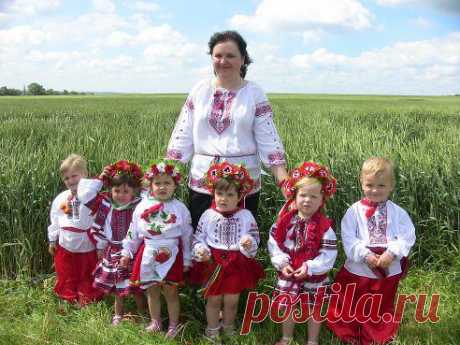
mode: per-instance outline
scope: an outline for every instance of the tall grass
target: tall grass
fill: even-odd
[[[397,168],[397,188],[392,198],[409,212],[416,226],[418,239],[412,255],[413,262],[421,267],[448,268],[453,258],[459,255],[460,191],[460,97],[384,97],[274,95],[270,97],[275,113],[275,120],[287,152],[290,166],[304,160],[317,160],[330,166],[338,181],[338,193],[328,207],[329,214],[335,221],[338,232],[341,218],[348,206],[361,196],[357,177],[363,160],[371,155],[385,155],[395,160]],[[60,161],[71,152],[82,153],[89,161],[91,174],[97,174],[106,163],[119,159],[130,159],[144,164],[163,155],[178,113],[186,95],[162,96],[49,97],[0,98],[0,276],[5,277],[20,275],[33,276],[50,271],[51,261],[46,251],[46,232],[50,202],[63,187],[57,172]],[[267,176],[261,196],[260,223],[263,239],[283,201],[271,178]],[[266,254],[262,249],[261,259],[268,265]],[[186,192],[182,190],[179,197],[186,197]]]

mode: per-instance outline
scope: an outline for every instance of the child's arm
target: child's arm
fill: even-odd
[[[201,217],[198,224],[195,234],[193,235],[192,250],[192,254],[193,258],[197,261],[205,261],[209,260],[211,253],[210,249],[206,242],[207,235],[205,229],[208,219],[206,211]]]
[[[270,256],[271,261],[273,265],[277,271],[281,271],[286,267],[290,265],[290,256],[279,248],[278,244],[275,239],[274,240],[273,234],[276,230],[276,224],[274,224],[271,229],[270,232],[268,244],[268,248]]]
[[[89,179],[83,178],[78,182],[77,195],[78,199],[86,206],[91,209],[92,204],[95,200],[103,186],[102,180],[96,179]]]
[[[347,258],[355,262],[361,263],[366,261],[367,256],[372,253],[366,246],[366,243],[359,238],[358,235],[359,228],[358,227],[357,216],[355,213],[354,208],[350,207],[343,218],[341,224],[341,234],[344,248]]]
[[[133,260],[136,253],[139,247],[142,243],[144,239],[139,236],[139,226],[138,222],[140,217],[136,208],[133,215],[132,221],[126,236],[122,243],[123,248],[121,252],[122,257],[127,257]]]
[[[51,255],[54,256],[56,248],[56,244],[59,238],[60,227],[59,226],[58,221],[59,203],[58,198],[55,198],[52,204],[50,212],[50,224],[48,227],[48,237],[49,245],[48,250]]]
[[[240,252],[248,258],[252,258],[256,256],[257,251],[259,242],[260,242],[260,238],[257,223],[252,215],[249,210],[247,213],[248,218],[245,223],[247,224],[245,228],[248,231],[244,234],[243,234],[240,240],[239,245]]]
[[[306,266],[305,276],[309,276],[318,275],[324,274],[328,272],[332,269],[336,259],[337,255],[337,240],[335,232],[330,227],[324,234],[320,244],[319,254],[315,258],[311,260],[307,260],[304,264],[305,268]]]
[[[415,242],[416,237],[415,232],[415,228],[409,216],[405,210],[402,209],[398,210],[399,214],[399,221],[398,226],[396,230],[395,238],[389,241],[388,244],[387,251],[394,255],[396,259],[400,259],[408,256],[411,249]]]

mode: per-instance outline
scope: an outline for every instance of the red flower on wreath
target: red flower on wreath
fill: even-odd
[[[225,161],[220,163],[216,163],[210,166],[205,176],[206,184],[207,189],[212,193],[214,190],[215,184],[221,179],[229,179],[234,181],[238,187],[241,195],[246,195],[253,189],[255,185],[254,180],[250,177],[249,173],[246,168],[242,165],[237,165],[229,163]]]
[[[125,160],[120,160],[109,166],[109,171],[108,176],[103,176],[103,181],[104,185],[110,187],[112,183],[113,178],[120,175],[126,175],[132,178],[136,184],[136,185],[140,186],[142,180],[143,174],[142,170],[138,164]]]

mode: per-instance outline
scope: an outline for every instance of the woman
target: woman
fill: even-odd
[[[234,164],[244,163],[256,183],[256,188],[245,200],[245,206],[256,218],[261,178],[261,162],[271,170],[280,186],[287,176],[284,148],[273,122],[272,109],[265,94],[258,85],[244,79],[248,65],[252,62],[246,49],[246,41],[235,31],[216,32],[208,43],[214,71],[215,78],[202,81],[195,85],[188,96],[171,136],[166,157],[186,163],[191,160],[189,182],[192,223],[195,229],[201,214],[211,205],[211,197],[204,183],[204,175],[212,163],[224,160]]]

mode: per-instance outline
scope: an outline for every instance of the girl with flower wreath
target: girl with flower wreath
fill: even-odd
[[[140,314],[145,310],[145,302],[143,294],[130,288],[129,281],[131,267],[123,268],[118,265],[121,256],[122,242],[126,235],[130,225],[134,210],[141,200],[139,194],[143,173],[138,164],[124,160],[120,160],[111,165],[105,167],[103,171],[97,179],[81,179],[78,188],[78,197],[85,204],[94,204],[95,218],[91,229],[91,233],[97,241],[97,253],[100,260],[94,272],[94,279],[93,286],[108,294],[114,293],[115,297],[114,308],[114,315],[112,319],[112,325],[118,325],[123,319],[124,314],[123,307],[124,297],[133,292]],[[110,192],[100,192],[104,186]]]
[[[89,231],[93,220],[91,205],[86,205],[78,198],[77,189],[80,182],[88,174],[86,161],[82,156],[75,154],[70,154],[61,164],[59,171],[65,185],[68,189],[58,194],[51,205],[50,218],[51,222],[48,227],[49,253],[53,256],[56,275],[56,283],[54,291],[58,297],[71,303],[77,303],[83,305],[99,300],[102,296],[101,292],[92,286],[92,272],[97,262],[96,248]]]
[[[240,293],[244,290],[255,288],[258,280],[264,277],[264,272],[262,267],[254,258],[257,252],[259,241],[259,234],[256,221],[250,211],[243,208],[245,196],[254,188],[254,182],[247,171],[243,166],[223,162],[213,164],[208,170],[206,177],[206,185],[214,197],[210,208],[204,212],[200,219],[194,236],[192,253],[195,261],[192,271],[191,278],[192,283],[202,284],[204,288],[204,296],[207,300],[206,307],[207,326],[205,334],[208,338],[216,339],[222,327],[225,335],[234,335],[234,327]],[[219,321],[219,314],[223,309],[223,325]]]
[[[174,161],[162,160],[151,165],[150,169],[145,173],[144,178],[149,181],[149,190],[135,209],[130,227],[126,237],[123,241],[122,257],[119,264],[123,267],[127,267],[130,260],[134,259],[131,283],[146,291],[151,322],[145,329],[149,332],[158,332],[162,331],[160,293],[164,295],[168,309],[169,325],[165,336],[173,339],[181,328],[179,324],[180,304],[178,292],[178,285],[183,282],[183,273],[188,270],[191,264],[190,244],[192,232],[190,212],[183,203],[173,197],[181,178],[181,174]]]
[[[292,170],[284,183],[285,191],[289,198],[279,214],[277,220],[271,229],[268,245],[271,261],[278,273],[278,280],[273,294],[275,298],[271,306],[278,308],[289,310],[288,304],[294,305],[300,299],[303,308],[308,308],[311,314],[314,304],[323,302],[314,300],[319,287],[329,285],[328,272],[332,269],[337,255],[336,236],[334,231],[331,227],[331,221],[324,214],[324,203],[336,192],[336,181],[327,168],[314,162],[305,162],[298,167]],[[295,323],[291,313],[282,326],[282,337],[275,345],[286,345],[292,342]],[[321,323],[310,317],[308,321],[308,338],[307,345],[317,345]]]

